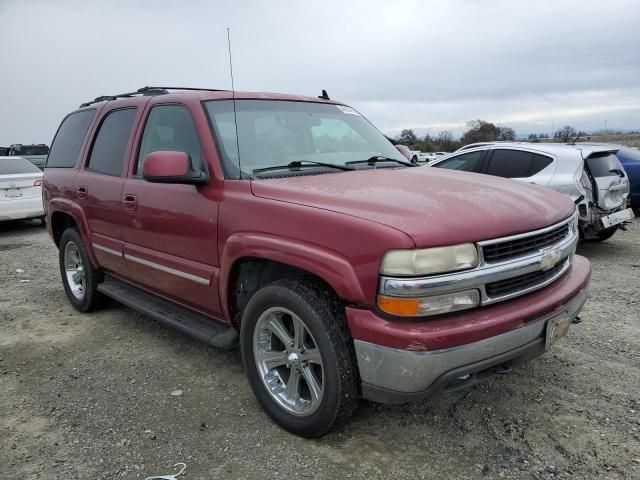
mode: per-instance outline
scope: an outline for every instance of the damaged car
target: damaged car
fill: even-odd
[[[628,177],[616,154],[619,147],[609,145],[540,143],[534,144],[519,142],[497,142],[470,145],[428,166],[433,167],[473,172],[513,179],[550,188],[569,196],[578,206],[580,237],[589,241],[606,241],[635,217],[629,203],[630,185]]]

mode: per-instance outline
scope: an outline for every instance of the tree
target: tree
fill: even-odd
[[[498,127],[498,131],[497,140],[502,141],[515,141],[516,137],[515,130],[509,127]]]
[[[400,137],[400,141],[404,144],[413,144],[417,142],[418,141],[417,137],[413,131],[412,129],[403,129],[401,132]]]
[[[451,132],[447,130],[444,130],[439,132],[437,139],[437,142],[441,151],[451,151],[454,149],[454,145],[453,136]]]
[[[463,145],[478,142],[494,141],[498,138],[499,130],[497,126],[492,123],[479,119],[466,122],[469,129],[463,135],[461,141]]]
[[[539,138],[537,134],[533,133],[528,135],[528,140],[531,142],[535,143],[539,142]]]
[[[554,133],[554,138],[559,139],[563,142],[567,142],[570,138],[577,136],[577,133],[575,129],[571,126],[568,125],[558,130]]]

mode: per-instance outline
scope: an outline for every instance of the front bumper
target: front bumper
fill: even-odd
[[[558,317],[575,318],[586,301],[590,267],[586,259],[576,256],[573,265],[563,277],[544,289],[511,301],[458,314],[412,324],[408,322],[395,322],[400,328],[392,332],[393,322],[379,319],[382,324],[369,322],[371,327],[368,334],[363,330],[358,318],[348,311],[348,317],[354,341],[362,385],[362,393],[365,398],[383,403],[401,403],[418,400],[434,394],[468,387],[496,373],[503,373],[544,353],[547,322]],[[444,348],[433,348],[439,344]]]

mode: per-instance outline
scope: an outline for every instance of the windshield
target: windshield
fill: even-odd
[[[236,100],[238,134],[237,144],[232,100],[205,102],[215,134],[218,138],[227,178],[240,178],[240,170],[243,177],[259,175],[256,170],[288,165],[292,162],[318,162],[345,167],[348,162],[369,160],[372,156],[386,157],[404,162],[407,161],[376,128],[353,109],[347,106],[307,102],[267,100]],[[327,167],[312,164],[307,170],[327,171]],[[337,169],[329,169],[333,172],[341,172]],[[300,173],[299,169],[291,174]],[[397,168],[399,163],[392,163]]]

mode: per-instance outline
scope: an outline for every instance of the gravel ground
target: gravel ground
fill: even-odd
[[[386,406],[364,403],[358,416],[348,425],[318,440],[302,440],[279,429],[262,413],[246,383],[238,352],[220,352],[165,328],[117,304],[88,316],[78,313],[67,303],[58,273],[57,251],[43,228],[34,224],[0,224],[0,470],[2,479],[52,478],[69,479],[141,478],[174,472],[172,464],[185,461],[187,479],[364,478],[625,478],[640,479],[640,221],[603,244],[583,244],[578,250],[594,262],[590,297],[579,324],[551,352],[505,377],[495,378],[471,390],[434,398],[418,405]]]

